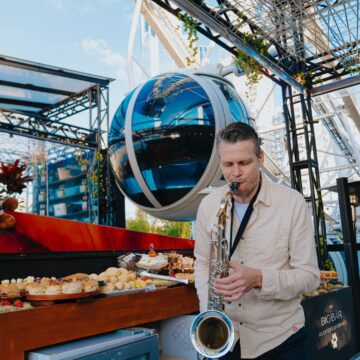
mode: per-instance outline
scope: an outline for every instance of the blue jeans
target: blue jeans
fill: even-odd
[[[309,356],[307,350],[305,342],[305,329],[303,328],[296,333],[292,335],[286,340],[281,344],[275,348],[269,351],[252,360],[309,360]],[[233,351],[221,358],[221,360],[238,360],[242,359],[241,356],[240,342],[238,341],[235,346]]]

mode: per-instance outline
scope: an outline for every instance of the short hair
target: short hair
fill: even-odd
[[[228,125],[219,132],[216,137],[216,144],[218,149],[221,142],[230,143],[234,143],[245,140],[250,140],[254,143],[256,156],[259,157],[261,152],[260,144],[261,146],[261,140],[258,135],[254,128],[247,124],[242,122],[235,122]]]

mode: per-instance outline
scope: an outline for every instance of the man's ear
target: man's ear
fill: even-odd
[[[258,162],[260,166],[262,166],[264,162],[264,155],[265,157],[264,152],[261,148],[260,153],[258,158]]]

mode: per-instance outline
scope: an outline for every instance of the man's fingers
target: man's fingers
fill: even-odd
[[[239,269],[243,266],[239,264],[236,262],[232,261],[229,263],[229,267],[233,269]]]
[[[243,285],[243,281],[242,280],[238,280],[233,282],[228,283],[224,283],[218,282],[215,283],[215,288],[216,290],[220,290],[231,291],[236,289]]]
[[[225,278],[219,278],[215,279],[215,284],[224,285],[230,284],[234,282],[236,279],[237,278],[233,275],[231,275]]]

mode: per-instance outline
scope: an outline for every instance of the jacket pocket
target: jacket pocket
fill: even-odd
[[[247,263],[263,267],[267,265],[273,267],[280,268],[289,261],[289,240],[287,232],[280,229],[276,232],[272,233],[250,233],[246,239],[248,260]]]

